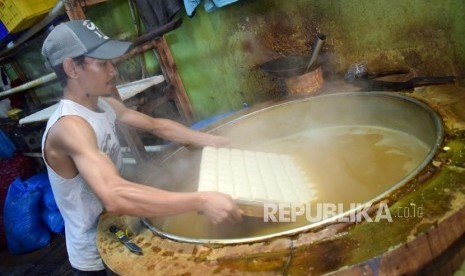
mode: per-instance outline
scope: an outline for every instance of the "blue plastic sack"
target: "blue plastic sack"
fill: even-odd
[[[62,216],[60,212],[57,210],[44,209],[42,212],[42,220],[46,225],[51,232],[54,233],[59,234],[63,234],[64,232],[64,221]]]
[[[39,187],[43,188],[47,186],[50,186],[50,184],[47,172],[40,172],[42,173],[38,173],[28,178],[24,181],[26,185],[41,186]]]
[[[228,117],[235,113],[236,112],[228,112],[226,113],[218,114],[208,118],[198,121],[191,125],[191,129],[198,130],[199,130],[212,124],[220,120]]]
[[[43,225],[41,218],[41,204],[42,188],[37,184],[26,185],[17,177],[10,186],[5,200],[4,213],[4,223],[8,249],[14,254],[21,254],[30,252],[48,245],[51,239],[51,235],[47,228]]]
[[[42,203],[44,207],[42,211],[42,219],[44,223],[52,233],[64,233],[64,221],[62,216],[56,204],[50,184],[44,187],[43,190]]]
[[[42,221],[52,233],[64,233],[64,221],[62,216],[57,206],[50,183],[47,172],[43,172],[35,175],[27,179],[25,182],[28,185],[35,185],[40,187],[43,191],[41,199],[41,203],[43,208],[41,210],[41,217]]]
[[[34,175],[26,180],[25,183],[28,185],[36,185],[40,186],[43,192],[42,199],[41,201],[44,207],[51,210],[58,210],[53,194],[48,176],[47,172],[42,172]]]
[[[12,141],[4,134],[2,130],[0,130],[0,158],[11,158],[16,150],[16,149]]]
[[[58,211],[58,207],[55,200],[51,187],[50,186],[45,186],[43,189],[42,203],[45,208],[52,211]]]

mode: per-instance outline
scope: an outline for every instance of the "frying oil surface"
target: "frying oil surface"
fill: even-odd
[[[424,160],[429,151],[428,146],[415,137],[392,129],[356,126],[348,127],[335,127],[313,130],[287,137],[278,141],[274,141],[263,146],[260,150],[282,153],[293,155],[310,180],[318,188],[318,202],[333,203],[362,203],[371,199],[386,190],[406,176]]]
[[[348,210],[351,204],[361,204],[379,195],[394,185],[412,172],[415,168],[421,164],[428,154],[430,148],[417,138],[406,133],[385,128],[361,126],[342,126],[312,130],[296,134],[266,143],[252,150],[278,153],[292,155],[317,190],[317,199],[311,202],[311,213],[315,212],[314,204],[342,204],[344,211]],[[164,231],[177,235],[193,238],[243,238],[269,234],[287,230],[302,226],[309,223],[305,216],[298,217],[295,222],[264,222],[262,218],[245,217],[242,223],[235,225],[228,224],[213,226],[202,216],[195,214],[185,214],[185,215],[169,217],[158,223]]]

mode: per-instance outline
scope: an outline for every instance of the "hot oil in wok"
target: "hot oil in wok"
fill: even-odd
[[[309,180],[317,188],[317,197],[312,203],[326,203],[343,204],[345,211],[349,208],[351,203],[363,203],[375,197],[388,189],[415,169],[425,158],[429,151],[428,147],[421,141],[415,137],[405,133],[385,128],[361,126],[340,126],[313,130],[296,134],[255,147],[251,150],[289,154],[294,156],[299,166],[303,169]],[[213,239],[254,237],[278,232],[295,228],[309,223],[305,216],[298,217],[297,221],[292,223],[264,222],[262,218],[245,217],[242,223],[235,225],[226,224],[213,226],[203,216],[196,214],[187,214],[167,218],[156,223],[162,230],[176,235],[194,238],[209,238]],[[312,208],[310,213],[314,213],[317,208]]]
[[[422,162],[429,152],[428,146],[415,137],[405,133],[386,128],[357,126],[343,127],[337,127],[325,128],[297,134],[266,145],[260,150],[278,152],[285,152],[294,156],[309,178],[311,183],[318,188],[318,202],[344,203],[345,204],[366,202],[387,189],[399,181],[418,166]]]

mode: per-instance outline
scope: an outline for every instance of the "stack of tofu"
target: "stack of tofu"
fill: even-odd
[[[305,174],[295,163],[294,159],[290,155],[224,148],[205,147],[202,152],[202,156],[200,168],[198,191],[216,191],[228,194],[240,205],[244,206],[246,210],[254,210],[246,207],[254,207],[263,208],[265,203],[276,203],[305,204],[311,202],[315,197],[316,191],[309,181]],[[259,209],[257,213],[262,213]]]

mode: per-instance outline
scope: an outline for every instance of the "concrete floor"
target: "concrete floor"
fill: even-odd
[[[67,255],[64,235],[54,235],[50,244],[42,249],[31,252],[31,253],[19,255],[14,255],[7,250],[1,251],[0,254],[0,275],[9,276],[67,276],[71,276],[72,272]]]

